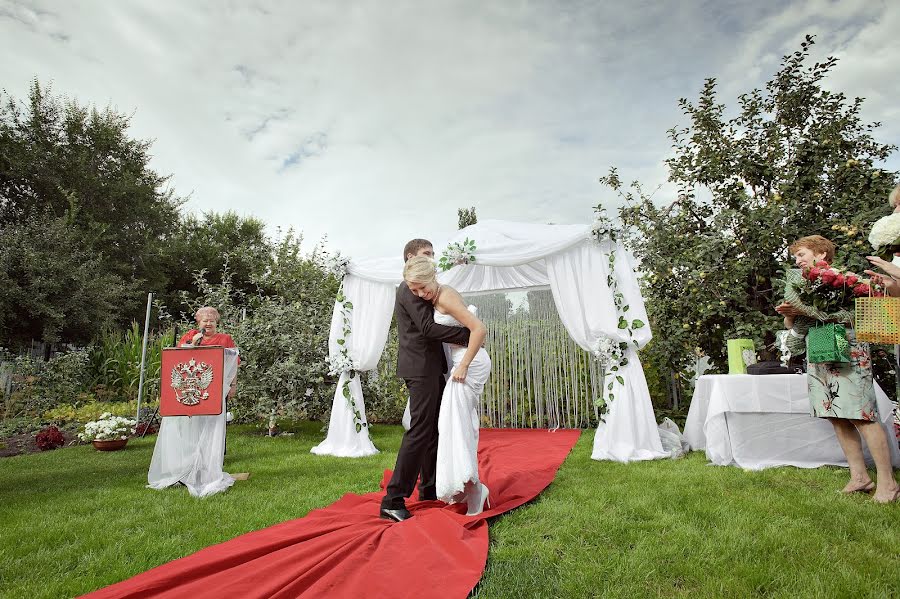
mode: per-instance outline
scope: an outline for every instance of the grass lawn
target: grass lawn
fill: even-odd
[[[834,467],[811,470],[784,468],[754,473],[708,466],[702,453],[684,459],[623,465],[589,460],[593,432],[587,431],[563,465],[555,482],[536,501],[491,521],[489,562],[474,597],[741,597],[756,596],[813,597],[900,596],[900,504],[877,506],[866,496],[845,497],[839,494],[847,473]],[[346,492],[375,492],[383,470],[392,467],[403,429],[398,426],[374,426],[371,435],[383,454],[355,460],[312,456],[308,450],[322,439],[319,423],[302,423],[293,428],[295,436],[270,439],[250,427],[230,427],[226,471],[253,473],[227,493],[202,500],[191,498],[183,487],[158,492],[143,488],[155,438],[130,441],[126,451],[104,453],[82,446],[0,460],[0,597],[65,597],[87,592],[240,534],[294,518],[335,501]]]

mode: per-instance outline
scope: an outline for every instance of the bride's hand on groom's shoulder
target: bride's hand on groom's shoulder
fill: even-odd
[[[452,380],[459,382],[465,382],[468,366],[458,365],[454,370],[451,375]]]

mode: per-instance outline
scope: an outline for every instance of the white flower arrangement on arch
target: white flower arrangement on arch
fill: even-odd
[[[624,357],[624,353],[627,348],[627,344],[616,340],[606,336],[601,336],[594,345],[592,352],[593,357],[598,363],[602,369],[607,370],[614,366],[618,366]]]
[[[347,274],[350,258],[339,254],[335,254],[327,259],[324,265],[327,271],[335,276],[338,281],[342,281]]]
[[[448,270],[455,266],[474,263],[476,260],[475,254],[476,246],[474,241],[467,238],[462,243],[458,242],[450,244],[439,259],[438,266],[442,271]]]

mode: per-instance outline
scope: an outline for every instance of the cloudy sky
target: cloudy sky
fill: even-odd
[[[33,77],[52,85],[54,93],[132,114],[132,135],[153,140],[153,167],[172,176],[172,185],[191,211],[232,210],[263,219],[272,229],[294,227],[311,243],[327,234],[329,247],[354,257],[393,255],[414,235],[446,240],[456,226],[457,208],[475,206],[480,219],[496,218],[543,223],[589,223],[595,203],[616,204],[596,179],[615,164],[625,180],[640,179],[648,189],[666,182],[667,128],[684,123],[676,105],[679,97],[695,98],[706,76],[719,79],[721,99],[733,107],[736,95],[761,84],[776,71],[781,56],[797,48],[805,33],[817,34],[814,58],[835,55],[841,59],[828,85],[866,99],[864,118],[885,123],[877,136],[883,142],[900,143],[900,3],[863,0],[623,2],[613,1],[383,1],[273,2],[128,0],[79,2],[0,0],[0,87],[23,98]],[[656,198],[672,199],[665,185]]]

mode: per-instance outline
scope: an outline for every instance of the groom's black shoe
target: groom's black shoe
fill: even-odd
[[[379,516],[383,519],[387,519],[399,522],[406,520],[412,517],[412,515],[405,507],[394,509],[382,507],[381,506]]]

